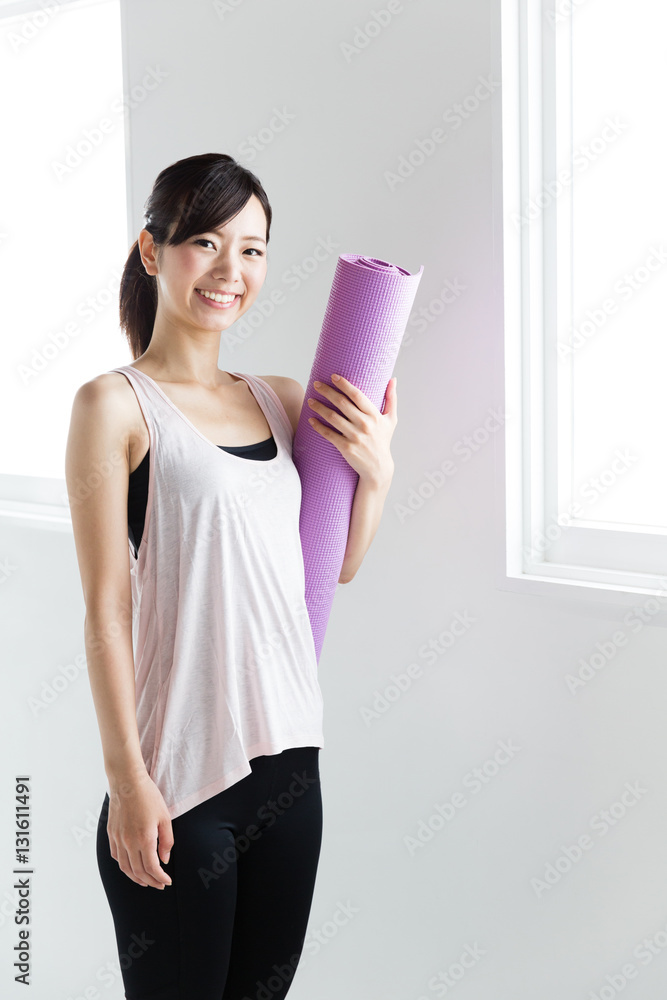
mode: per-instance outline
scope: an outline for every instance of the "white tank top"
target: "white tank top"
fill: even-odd
[[[323,706],[314,641],[305,600],[305,573],[299,530],[301,483],[292,455],[293,430],[280,398],[263,378],[231,372],[246,381],[266,418],[277,445],[277,456],[261,463],[224,451],[200,433],[152,378],[127,364],[111,370],[124,373],[134,388],[150,435],[149,480],[145,524],[136,559],[129,538],[137,722],[143,760],[173,819],[251,773],[250,758],[302,746],[323,746]]]

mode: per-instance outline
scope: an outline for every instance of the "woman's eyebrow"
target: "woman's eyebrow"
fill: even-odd
[[[243,240],[254,240],[266,243],[266,241],[263,237],[254,235],[247,235],[240,238]],[[222,236],[218,231],[210,230],[209,233],[218,237]]]

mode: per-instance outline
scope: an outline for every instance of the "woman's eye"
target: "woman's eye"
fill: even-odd
[[[200,244],[207,243],[213,246],[213,242],[209,239],[205,238],[199,238],[193,241],[196,244]],[[251,247],[247,249],[259,256],[263,256],[263,252]]]

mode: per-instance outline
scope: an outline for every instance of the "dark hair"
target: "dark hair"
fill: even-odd
[[[209,153],[184,158],[173,163],[158,174],[151,193],[144,204],[145,228],[150,232],[158,249],[163,245],[178,245],[193,235],[222,226],[240,212],[253,194],[261,201],[266,217],[266,236],[268,244],[272,212],[266,193],[257,177],[227,154]],[[147,273],[142,262],[137,238],[131,249],[121,276],[119,299],[120,326],[128,340],[134,361],[145,351],[152,337],[158,301],[157,278]]]

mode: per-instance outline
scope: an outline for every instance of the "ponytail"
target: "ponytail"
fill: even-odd
[[[123,270],[120,285],[120,326],[124,329],[134,361],[145,352],[151,339],[157,310],[157,278],[148,274],[142,262],[138,240],[136,240],[131,249]]]

